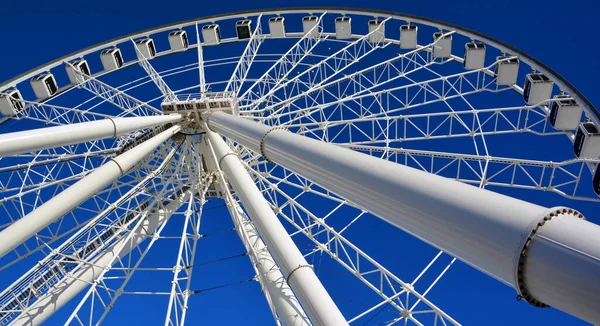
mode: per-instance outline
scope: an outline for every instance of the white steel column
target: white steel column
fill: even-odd
[[[4,134],[0,134],[0,157],[31,151],[56,147],[80,143],[94,140],[117,137],[126,133],[158,125],[180,121],[182,118],[180,114],[173,114],[169,115],[120,118],[109,118],[102,120],[45,128],[33,129],[25,131]]]
[[[260,237],[254,225],[247,217],[239,205],[234,199],[229,190],[224,177],[222,173],[218,172],[218,185],[224,195],[224,199],[226,203],[236,229],[237,233],[249,254],[268,301],[273,305],[277,315],[284,325],[293,326],[305,326],[312,325],[300,303],[292,291],[277,263]],[[214,157],[212,148],[202,141],[201,149],[207,163],[209,170],[218,171],[217,163]]]
[[[97,169],[31,212],[0,232],[0,257],[2,257],[48,225],[76,207],[109,184],[120,177],[178,131],[181,126],[174,126],[113,159]]]
[[[287,168],[353,202],[394,225],[513,287],[529,302],[537,306],[550,305],[593,323],[600,323],[600,226],[583,220],[581,214],[569,209],[559,208],[550,209],[421,171],[334,145],[267,126],[242,118],[222,113],[204,115],[211,129],[263,155],[265,159]]]
[[[136,229],[131,231],[135,235],[131,238],[125,236],[115,241],[115,243],[78,270],[74,272],[74,276],[66,278],[59,282],[45,295],[39,299],[16,319],[12,323],[13,326],[22,325],[40,325],[47,319],[96,280],[106,269],[111,267],[115,260],[125,256],[156,231],[182,204],[189,196],[189,192],[185,192],[184,194],[172,201],[163,208],[157,209],[155,213],[149,214],[141,224]]]
[[[347,325],[347,322],[317,277],[312,268],[307,262],[285,229],[276,216],[237,156],[218,134],[207,130],[206,135],[214,151],[216,160],[232,185],[255,226],[279,266],[286,276],[286,282],[292,288],[314,325]]]

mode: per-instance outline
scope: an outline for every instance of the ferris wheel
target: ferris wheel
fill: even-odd
[[[456,266],[464,262],[473,275],[483,274],[512,290],[520,305],[556,309],[591,323],[600,323],[600,227],[584,218],[581,207],[599,203],[600,113],[575,87],[543,63],[498,40],[455,25],[399,13],[337,8],[306,8],[242,12],[190,20],[127,35],[60,58],[0,85],[0,273],[6,285],[0,294],[0,325],[35,325],[47,321],[76,325],[115,323],[110,314],[132,297],[148,297],[148,309],[161,314],[157,324],[181,325],[193,318],[194,298],[210,291],[252,283],[276,325],[461,325],[461,306],[436,291]],[[219,206],[229,214],[227,231],[241,241],[244,253],[201,261],[197,258],[210,251],[205,225]],[[247,265],[233,281],[199,289],[196,283],[204,266],[244,257]]]

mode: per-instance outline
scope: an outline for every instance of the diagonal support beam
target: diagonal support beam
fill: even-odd
[[[313,323],[317,325],[347,325],[347,322],[317,277],[312,268],[308,263],[276,216],[237,156],[233,153],[231,149],[219,135],[207,129],[206,136],[214,152],[215,159],[219,164],[251,218],[253,223],[286,277],[286,282],[293,290]]]
[[[240,206],[233,197],[228,186],[223,173],[217,172],[218,164],[214,157],[212,148],[206,143],[202,141],[200,148],[207,162],[209,169],[214,171],[219,178],[217,182],[220,187],[237,232],[248,252],[255,268],[259,280],[270,305],[274,307],[274,317],[284,321],[285,325],[305,326],[312,325],[300,303],[285,280],[285,276],[279,267],[263,241],[260,237],[254,225],[248,218]]]
[[[547,208],[441,177],[398,164],[288,132],[278,128],[271,128],[243,118],[221,113],[212,113],[204,116],[209,128],[254,151],[262,154],[266,160],[280,165],[362,207],[386,221],[461,260],[516,289],[519,295],[534,306],[543,307],[550,305],[593,323],[600,323],[600,283],[597,278],[600,273],[600,226],[586,221],[580,213],[563,207]]]
[[[262,14],[257,17],[257,24],[256,28],[251,36],[249,41],[232,74],[225,88],[225,93],[231,90],[236,98],[242,86],[245,81],[251,67],[264,39],[262,32],[261,24]]]
[[[172,90],[170,89],[168,85],[150,63],[144,54],[140,52],[133,39],[131,39],[135,50],[139,58],[140,58],[138,62],[141,67],[145,70],[148,75],[159,89],[167,101],[171,101],[176,100],[176,96]]]
[[[113,104],[123,110],[123,114],[129,114],[137,116],[152,115],[161,115],[162,111],[157,109],[146,103],[134,97],[91,76],[85,74],[67,62],[65,64],[72,67],[80,87],[85,89],[103,100]]]
[[[51,223],[70,211],[112,182],[120,178],[127,171],[176,133],[181,126],[174,126],[125,153],[118,156],[85,177],[14,223],[0,232],[0,257],[4,256]]]
[[[89,141],[116,137],[125,134],[129,132],[164,124],[177,122],[182,118],[180,114],[173,114],[171,115],[121,118],[110,118],[102,120],[72,124],[54,127],[36,129],[5,134],[0,134],[0,157],[12,155],[26,152],[86,142]]]

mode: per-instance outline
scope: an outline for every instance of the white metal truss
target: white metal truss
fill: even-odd
[[[144,116],[149,115],[162,114],[161,111],[129,95],[122,91],[110,86],[94,77],[86,75],[75,68],[73,68],[80,87],[82,87],[96,96],[122,109],[124,111],[118,115],[121,116],[131,115],[136,116]],[[72,66],[70,63],[66,63]]]
[[[176,96],[163,79],[150,63],[147,57],[142,54],[135,44],[135,42],[131,39],[137,54],[140,59],[138,62],[139,64],[146,72],[151,79],[159,89],[161,93],[165,96],[165,100],[169,101],[175,99]]]
[[[256,20],[256,27],[251,35],[247,45],[236,66],[225,88],[226,93],[230,91],[237,97],[239,92],[248,75],[251,66],[264,40],[264,36],[262,33],[261,19],[263,15],[259,15]]]
[[[200,225],[202,213],[202,209],[206,200],[206,194],[211,183],[214,177],[213,175],[205,175],[199,184],[198,196],[190,196],[185,213],[185,218],[176,262],[173,268],[173,278],[165,322],[165,326],[172,325],[183,325],[185,321],[188,308],[188,301],[193,292],[190,289],[196,254],[198,241],[201,237],[200,232]]]
[[[318,19],[318,23],[314,26],[306,33],[283,55],[258,79],[238,98],[240,108],[259,103],[266,95],[272,89],[278,88],[288,77],[293,70],[298,67],[298,64],[304,60],[312,51],[326,36],[321,37],[323,30],[322,23],[325,12]]]
[[[331,55],[289,79],[277,86],[273,87],[264,95],[253,102],[255,106],[265,103],[269,104],[273,102],[273,96],[278,92],[284,92],[288,98],[295,92],[301,92],[306,89],[315,87],[319,87],[354,64],[358,62],[377,49],[385,47],[391,43],[386,41],[370,42],[369,37],[378,32],[389,18],[386,18],[378,28],[367,34],[358,38]],[[280,106],[287,105],[286,101],[281,101]]]

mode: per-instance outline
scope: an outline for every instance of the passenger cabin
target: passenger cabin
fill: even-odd
[[[186,50],[189,46],[189,44],[188,39],[186,31],[182,30],[171,32],[170,32],[168,36],[168,39],[170,47],[172,51],[181,51]]]
[[[534,105],[547,100],[551,98],[553,86],[553,82],[548,77],[543,74],[539,73],[531,73],[526,76],[525,84],[523,91],[524,101],[531,105]]]
[[[219,26],[216,24],[210,24],[202,27],[202,34],[204,42],[203,45],[217,45],[219,44],[221,40],[221,36]]]
[[[470,70],[474,70],[483,68],[485,63],[485,59],[486,49],[485,44],[478,42],[474,42],[465,43],[464,58],[463,65],[465,69]]]
[[[319,35],[319,27],[317,26],[319,22],[317,17],[312,15],[310,16],[306,16],[302,18],[303,32],[306,35],[310,33],[310,35],[308,36],[314,37],[318,37]]]
[[[57,84],[53,74],[49,73],[45,73],[37,76],[31,79],[30,83],[38,100],[45,99],[50,97],[55,94],[58,90]]]
[[[350,39],[352,35],[351,30],[351,18],[346,16],[340,16],[342,17],[337,17],[335,20],[335,28],[336,38],[339,39]]]
[[[400,27],[400,49],[415,49],[417,46],[417,40],[418,26],[414,25],[407,24]]]
[[[433,34],[433,40],[435,43],[433,46],[433,56],[436,58],[448,58],[451,56],[452,38],[452,34],[447,34],[445,35],[443,31],[438,31]]]
[[[378,19],[373,19],[375,20],[370,20],[368,23],[368,31],[370,34],[368,37],[369,42],[376,44],[379,43],[383,42],[385,39],[385,25],[383,21]]]
[[[78,73],[76,72],[89,76],[91,75],[90,71],[89,66],[86,60],[82,59],[78,59],[80,60],[73,61],[69,66],[68,63],[65,67],[67,74],[69,79],[72,84],[78,84],[79,82],[78,77],[79,79]],[[77,72],[75,70],[76,68]]]
[[[242,40],[243,39],[247,39],[251,38],[252,34],[252,22],[249,20],[241,20],[236,22],[236,31],[238,39]]]
[[[135,41],[136,53],[139,60],[146,59],[148,60],[154,58],[156,54],[156,49],[154,43],[154,41],[150,38],[145,38],[143,39],[137,40]]]
[[[100,55],[103,66],[105,71],[109,71],[117,69],[123,66],[124,62],[120,49],[116,48],[113,48],[102,51]]]
[[[282,38],[286,36],[285,25],[285,21],[284,17],[278,16],[279,17],[274,17],[269,19],[269,24],[270,36],[273,37]]]
[[[23,99],[20,93],[16,88],[12,90],[8,90],[3,93],[0,97],[0,113],[4,116],[13,116],[20,112],[24,108],[25,104],[22,100]]]
[[[554,97],[554,100],[551,105],[550,118],[550,123],[555,129],[562,130],[575,130],[580,123],[583,112],[583,108],[579,106],[575,100],[569,96],[559,95]]]
[[[518,57],[509,57],[504,55],[496,57],[496,64],[494,70],[497,85],[508,86],[516,84],[518,73],[520,63]]]
[[[593,122],[584,122],[579,125],[576,135],[574,143],[574,152],[577,157],[586,158],[598,158],[600,155],[600,134],[597,128]]]

